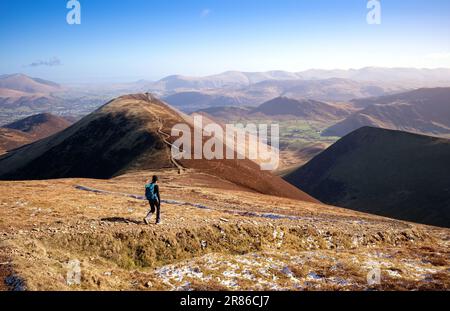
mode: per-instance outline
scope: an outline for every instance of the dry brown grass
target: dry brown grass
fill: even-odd
[[[0,255],[12,262],[11,268],[17,276],[23,279],[30,290],[170,290],[179,289],[212,290],[260,289],[277,290],[367,290],[366,277],[369,262],[379,262],[383,272],[383,284],[372,289],[391,290],[421,289],[426,290],[449,289],[448,230],[407,223],[317,204],[261,195],[206,174],[190,170],[184,176],[169,170],[131,174],[108,180],[69,179],[48,181],[0,182]],[[119,193],[142,194],[143,182],[154,173],[160,175],[163,199],[203,204],[212,209],[208,210],[185,205],[163,204],[162,209],[163,224],[146,226],[141,221],[148,208],[146,202],[124,196]],[[82,280],[80,286],[68,286],[66,280],[67,264],[72,258],[81,262]],[[76,184],[114,192],[117,194],[99,194],[74,189]],[[274,219],[259,217],[253,214],[275,213],[284,216],[297,217],[292,219]]]

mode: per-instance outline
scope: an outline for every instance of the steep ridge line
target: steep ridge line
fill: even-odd
[[[170,155],[171,162],[177,167],[178,171],[179,174],[183,174],[187,169],[176,160],[173,156],[172,151],[171,153],[172,149],[173,148],[177,149],[180,153],[181,154],[184,152],[180,150],[180,148],[174,145],[167,139],[172,137],[171,136],[163,131],[161,130],[165,127],[164,126],[163,120],[159,117],[155,115],[155,113],[145,106],[144,109],[148,112],[153,115],[158,122],[159,126],[157,131],[158,133],[161,137],[164,143],[168,145],[171,148]],[[149,93],[145,93],[147,102],[151,104],[153,96]],[[208,170],[213,170],[217,169],[220,165],[220,163],[218,163],[213,165],[213,168],[212,168]],[[176,110],[174,110],[175,112],[179,114],[181,118],[185,119],[185,118],[181,113]]]
[[[232,210],[224,210],[218,209],[201,204],[180,201],[172,200],[166,200],[162,199],[161,202],[162,203],[173,205],[188,206],[206,210],[212,210],[240,216],[255,217],[277,220],[285,219],[290,220],[313,220],[317,218],[305,217],[292,216],[270,213],[260,213],[244,211]],[[75,189],[83,191],[91,192],[99,194],[112,195],[123,196],[139,200],[146,200],[145,196],[116,192],[109,191],[96,189],[80,185],[75,185]]]
[[[175,165],[178,170],[178,174],[182,174],[185,170],[185,168],[176,160],[174,158],[172,154],[172,147],[176,148],[178,148],[168,141],[168,139],[172,136],[162,131],[164,127],[164,125],[162,119],[156,115],[153,111],[146,107],[144,107],[145,110],[154,116],[157,121],[159,126],[157,132],[160,136],[164,143],[170,147],[169,155],[171,162]],[[146,94],[147,102],[151,104],[152,103],[152,99],[151,94],[148,93]]]
[[[176,149],[181,153],[179,154],[183,154],[184,152],[180,150],[180,148],[174,145],[166,139],[171,138],[171,135],[167,134],[161,130],[165,127],[164,126],[162,119],[156,116],[153,111],[152,111],[146,107],[144,107],[144,109],[154,116],[157,120],[159,124],[158,133],[163,137],[161,137],[164,143],[165,143],[172,148],[172,147]],[[178,169],[178,173],[180,174],[184,173],[187,169],[182,165],[173,157],[172,152],[170,152],[170,155],[171,161]],[[187,124],[191,124],[189,125],[193,127],[195,126],[189,122],[183,114],[183,113],[171,107],[172,110],[185,120]],[[150,92],[145,94],[146,96],[147,102],[151,104],[153,98]],[[218,163],[213,165],[213,168],[207,170],[211,170],[213,171],[219,167],[220,167],[220,163]]]
[[[184,173],[185,168],[173,157],[172,151],[173,149],[172,148],[175,148],[179,150],[179,152],[181,152],[179,148],[175,146],[167,140],[167,139],[171,137],[172,136],[162,131],[163,127],[163,123],[161,119],[161,118],[156,119],[158,120],[160,126],[157,132],[163,137],[161,137],[164,143],[166,143],[171,149],[170,154],[170,158],[172,163],[177,167],[178,171],[179,175],[180,174]]]

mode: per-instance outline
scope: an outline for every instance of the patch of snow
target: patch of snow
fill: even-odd
[[[307,279],[312,280],[323,280],[323,277],[314,272],[310,272],[309,274],[308,272]]]
[[[387,268],[386,272],[389,276],[397,278],[400,278],[401,276],[401,274],[397,271],[392,270],[388,269]]]

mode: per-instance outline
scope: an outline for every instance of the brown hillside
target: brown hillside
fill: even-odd
[[[332,291],[405,290],[450,290],[449,258],[448,245],[450,230],[408,223],[333,207],[246,191],[212,175],[190,171],[182,175],[171,169],[128,174],[108,180],[80,179],[67,179],[36,181],[0,182],[0,260],[0,283],[10,290],[62,290],[66,291],[95,290],[155,291],[168,290],[327,290]],[[142,197],[143,185],[151,174],[161,175],[162,211],[162,225],[145,225],[142,218],[148,209],[148,204]],[[78,259],[82,268],[81,284],[67,283],[68,262]],[[382,280],[380,284],[367,284],[367,274],[380,267]]]
[[[324,133],[325,136],[344,136],[357,129],[366,126],[405,131],[420,134],[450,138],[450,88],[432,88],[428,89],[421,89],[395,95],[373,98],[357,100],[353,101],[354,105],[360,107],[365,107],[364,109],[353,114],[344,120],[328,128]]]
[[[3,128],[0,128],[0,155],[5,153],[9,150],[11,150],[19,147],[29,143],[33,141],[33,137],[31,135],[15,130]]]
[[[12,129],[27,133],[37,139],[41,139],[52,135],[65,129],[71,125],[71,122],[64,118],[60,117],[48,113],[44,113],[31,116],[21,120],[19,120],[4,126],[4,128]]]
[[[286,97],[279,97],[265,103],[251,111],[252,114],[257,114],[259,113],[268,116],[292,116],[303,119],[312,120],[338,120],[350,115],[350,110],[340,106],[314,100],[308,99],[299,100]]]
[[[285,179],[325,203],[355,210],[393,218],[446,227],[450,227],[450,140],[402,132],[376,128],[364,127],[344,137],[302,167],[286,176]]]
[[[257,192],[316,202],[316,200],[280,179],[266,172],[262,172],[257,164],[249,160],[220,160],[216,161],[196,160],[175,162],[171,157],[170,145],[175,139],[168,135],[175,124],[190,122],[189,118],[173,109],[161,101],[148,94],[138,94],[120,97],[110,102],[64,131],[53,136],[24,147],[0,158],[0,179],[9,180],[49,179],[74,177],[97,178],[108,178],[133,171],[168,168],[176,168],[181,165],[185,168],[208,172],[235,184]]]
[[[22,74],[15,74],[9,75],[0,76],[0,88],[8,89],[13,90],[19,91],[27,93],[39,93],[46,94],[62,90],[61,89],[61,86],[53,82],[40,79],[36,78],[32,78]]]

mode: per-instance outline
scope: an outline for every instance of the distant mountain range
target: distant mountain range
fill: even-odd
[[[139,86],[164,97],[165,101],[185,111],[191,112],[200,109],[218,106],[256,106],[274,98],[282,96],[297,99],[311,99],[323,101],[347,101],[355,99],[380,96],[403,92],[422,87],[445,87],[450,86],[450,69],[379,68],[369,67],[356,70],[311,70],[295,73],[282,71],[260,72],[246,72],[232,71],[204,77],[170,76],[156,82],[139,82]]]
[[[63,86],[53,82],[37,78],[33,78],[22,74],[0,75],[0,126],[31,115],[49,112],[53,114],[77,117],[93,111],[103,103],[111,98],[110,89],[99,86],[88,88],[80,88],[69,86]]]
[[[189,113],[202,109],[221,106],[256,107],[275,98],[284,97],[299,100],[309,99],[324,102],[344,102],[391,95],[409,91],[421,87],[450,87],[450,69],[369,68],[355,70],[311,70],[295,73],[281,71],[259,72],[246,72],[232,71],[205,77],[170,76],[155,82],[142,80],[134,83],[128,83],[104,85],[87,85],[62,86],[52,82],[19,74],[0,76],[0,106],[8,115],[13,116],[17,112],[29,114],[49,111],[61,114],[75,113],[84,114],[97,108],[105,101],[123,94],[139,92],[152,92],[176,108]]]
[[[420,89],[394,95],[365,99],[359,99],[352,102],[355,106],[363,109],[351,115],[347,118],[324,131],[323,136],[343,136],[361,127],[368,126],[406,131],[416,133],[450,138],[450,88],[431,88],[429,89]]]
[[[272,98],[279,96],[283,96],[298,99],[311,99],[325,101],[348,101],[352,99],[383,95],[405,90],[405,86],[394,85],[390,85],[380,81],[375,82],[355,81],[347,79],[337,78],[328,78],[330,79],[310,80],[301,80],[265,81],[249,86],[246,90],[246,94],[268,94]]]
[[[184,110],[190,111],[196,108],[205,108],[221,106],[240,106],[244,103],[242,101],[239,97],[235,97],[225,94],[221,94],[214,92],[204,92],[193,91],[189,92],[183,92],[177,93],[164,97],[164,100],[174,106]]]
[[[347,105],[341,104],[332,104],[314,100],[308,99],[299,100],[286,97],[277,97],[262,104],[254,108],[248,107],[215,107],[203,109],[196,112],[197,113],[206,115],[222,122],[227,122],[239,119],[258,119],[265,118],[273,120],[294,119],[306,120],[325,121],[340,120],[350,115],[355,110]]]
[[[327,80],[329,86],[350,81],[366,88],[364,92],[376,93],[385,88],[402,89],[410,89],[424,87],[445,87],[450,85],[450,69],[445,68],[441,69],[390,68],[371,67],[361,69],[339,70],[308,70],[300,72],[273,71],[263,72],[252,72],[230,71],[214,75],[199,77],[176,75],[169,76],[157,81],[140,80],[133,83],[110,84],[109,89],[121,89],[121,92],[140,89],[152,91],[165,96],[186,91],[200,91],[220,89],[244,89],[264,82],[279,88],[292,88],[298,86],[294,81],[314,81]],[[22,74],[11,74],[7,75],[0,75],[0,96],[5,96],[6,90],[27,93],[46,93],[59,92],[64,88],[70,88],[70,86],[62,86],[57,83],[37,78],[32,78]],[[95,88],[104,91],[108,89],[107,85],[88,84],[86,88]],[[255,88],[262,88],[263,84]],[[309,85],[313,87],[314,83]],[[82,84],[77,86],[81,88]]]
[[[286,176],[285,179],[325,203],[355,210],[394,218],[439,226],[450,227],[450,140],[436,138],[396,131],[368,127],[364,127],[346,136],[299,169]]]
[[[299,119],[312,120],[331,120],[342,119],[350,114],[349,108],[343,105],[333,104],[323,102],[310,99],[298,100],[286,97],[278,97],[263,104],[251,110],[250,114],[262,114],[268,116],[292,116]]]
[[[264,81],[273,80],[295,80],[301,78],[295,73],[291,73],[283,71],[257,72],[230,71],[219,74],[201,77],[193,77],[178,75],[168,76],[156,82],[149,82],[147,87],[149,87],[155,90],[171,90],[173,91],[181,89],[200,90],[222,88],[240,88]]]
[[[397,83],[403,83],[409,88],[416,88],[428,86],[447,86],[450,80],[450,68],[431,69],[401,68],[365,67],[367,68],[344,70],[309,70],[298,73],[303,79],[322,79],[337,78],[348,79],[356,81],[377,81],[396,84]]]
[[[430,69],[396,68],[366,67],[361,69],[339,70],[310,70],[299,72],[273,71],[265,72],[250,72],[230,71],[215,75],[200,77],[193,77],[177,75],[167,77],[157,82],[148,82],[147,87],[156,91],[197,90],[221,88],[241,88],[267,81],[323,80],[334,79],[352,80],[358,82],[370,82],[387,83],[398,86],[402,83],[405,88],[416,88],[430,86],[448,86],[450,82],[450,69]]]
[[[4,96],[6,94],[9,96],[24,96],[34,94],[49,94],[53,92],[61,91],[62,87],[58,84],[53,82],[37,78],[32,78],[23,74],[14,74],[10,75],[0,75],[0,96]]]
[[[0,109],[12,111],[16,110],[30,112],[37,110],[41,111],[53,109],[62,101],[52,95],[55,92],[60,92],[64,89],[59,85],[53,82],[37,78],[32,78],[22,74],[15,74],[11,75],[0,75]]]
[[[276,97],[288,97],[294,99],[311,99],[315,100],[336,102],[349,101],[356,98],[362,98],[390,94],[407,90],[404,86],[393,86],[380,82],[359,82],[343,79],[333,78],[324,80],[268,80],[246,86],[235,88],[227,88],[184,90],[185,89],[165,90],[169,95],[164,97],[165,101],[185,111],[190,112],[205,108],[220,106],[257,106]]]

